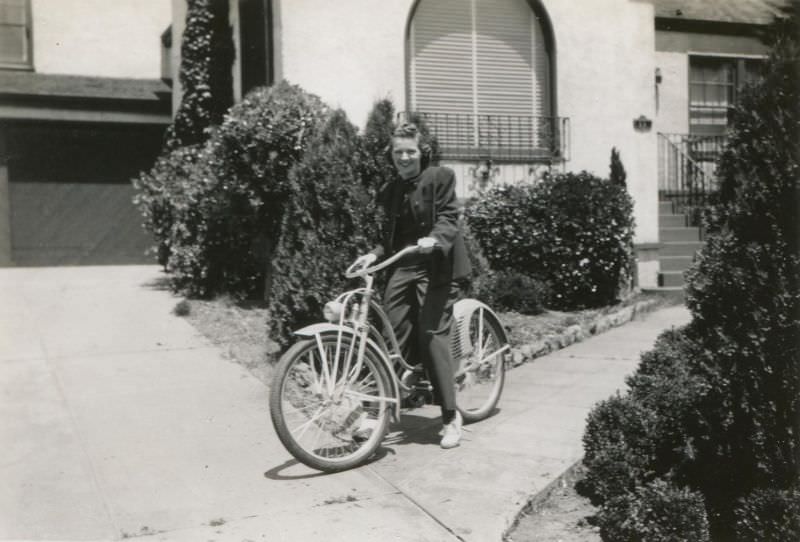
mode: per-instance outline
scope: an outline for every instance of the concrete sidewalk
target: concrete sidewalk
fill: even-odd
[[[269,422],[266,388],[242,368],[226,359],[185,321],[170,314],[177,299],[158,286],[159,272],[155,267],[82,267],[39,269],[0,269],[0,540],[114,540],[133,537],[156,540],[303,541],[307,540],[496,541],[531,495],[541,490],[581,457],[584,420],[591,406],[623,386],[624,376],[636,367],[640,352],[649,348],[660,331],[689,321],[684,308],[666,309],[510,371],[497,416],[467,428],[461,447],[445,452],[438,447],[437,408],[410,410],[388,436],[375,461],[361,469],[325,476],[297,464],[280,445]]]

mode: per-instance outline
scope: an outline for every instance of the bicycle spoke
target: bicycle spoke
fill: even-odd
[[[297,436],[297,439],[300,439],[311,424],[315,422],[321,415],[325,408],[320,407],[315,414],[304,423],[291,431],[293,433],[294,433],[302,428],[303,429],[300,435]]]
[[[393,397],[388,397],[372,395],[366,394],[352,390],[346,390],[344,393],[345,396],[365,401],[374,402],[379,402],[396,403],[397,399]]]

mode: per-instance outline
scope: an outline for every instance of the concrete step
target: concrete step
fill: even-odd
[[[693,257],[689,256],[660,256],[659,259],[661,271],[677,271],[681,272],[687,270],[693,262]]]
[[[659,256],[684,256],[693,257],[696,252],[702,248],[703,244],[701,241],[675,241],[671,242],[662,242],[660,245]]]
[[[659,201],[659,215],[666,214],[674,214],[674,207],[673,202],[669,201]]]
[[[659,273],[658,282],[659,286],[664,287],[681,287],[685,285],[684,275],[682,271],[663,271]]]
[[[658,294],[662,296],[677,300],[681,302],[685,301],[685,290],[683,286],[660,286],[658,287],[646,287],[641,288],[642,293]]]
[[[688,221],[686,215],[682,214],[659,214],[659,226],[663,228],[682,227],[688,227]]]
[[[659,230],[659,237],[662,242],[681,241],[700,241],[700,230],[696,227],[661,227]]]

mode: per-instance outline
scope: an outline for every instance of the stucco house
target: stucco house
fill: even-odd
[[[472,196],[493,182],[533,182],[544,170],[571,171],[587,170],[606,177],[612,146],[620,150],[635,208],[638,281],[642,287],[678,285],[701,240],[683,215],[686,205],[695,205],[714,184],[714,162],[724,141],[729,107],[736,103],[737,87],[748,79],[768,52],[760,34],[790,0],[380,0],[228,0],[238,54],[234,69],[234,93],[239,98],[252,87],[285,79],[321,96],[328,104],[343,108],[354,123],[363,126],[374,101],[389,96],[400,112],[422,112],[441,143],[444,163],[456,170],[459,196]],[[173,42],[179,43],[186,9],[185,0],[173,0]]]
[[[167,0],[0,0],[0,265],[120,264],[153,261],[143,253],[151,243],[141,226],[142,220],[132,202],[131,177],[150,167],[161,146],[164,129],[172,119],[171,90],[166,81],[172,73],[161,36],[171,23],[171,4]]]

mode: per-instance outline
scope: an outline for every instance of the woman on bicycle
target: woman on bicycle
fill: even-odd
[[[389,256],[410,245],[419,246],[419,251],[402,259],[392,267],[383,300],[385,310],[393,327],[405,359],[421,361],[429,374],[434,390],[434,396],[441,407],[444,428],[441,448],[451,448],[460,444],[462,420],[455,403],[454,364],[451,356],[449,335],[452,317],[452,308],[459,291],[456,281],[470,276],[470,265],[465,244],[458,226],[458,210],[456,205],[454,172],[448,168],[429,165],[432,148],[424,142],[416,124],[406,123],[394,130],[390,148],[391,158],[398,175],[384,190],[382,200],[386,213],[382,244],[356,261],[366,266],[385,256]]]

